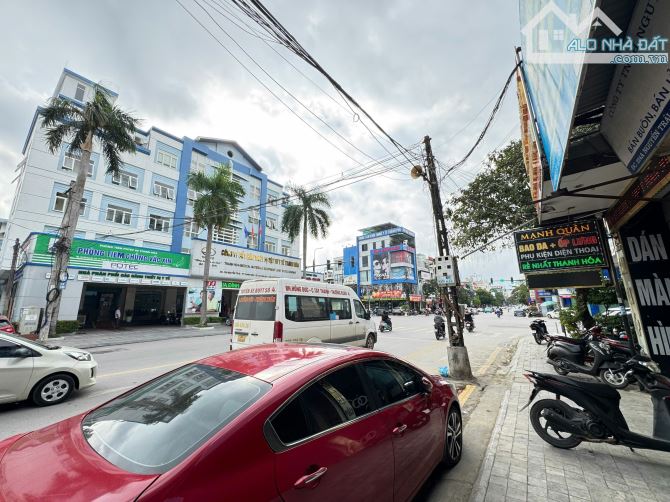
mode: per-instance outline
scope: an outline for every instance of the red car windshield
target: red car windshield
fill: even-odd
[[[112,464],[129,472],[141,474],[158,474],[166,472],[183,460],[207,440],[270,390],[271,385],[258,379],[225,369],[201,364],[191,364],[167,374],[89,413],[82,422],[83,434],[93,449]]]

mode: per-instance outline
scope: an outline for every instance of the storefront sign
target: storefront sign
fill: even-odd
[[[173,280],[169,277],[158,275],[130,274],[126,273],[100,271],[92,270],[79,271],[76,276],[77,281],[127,284],[150,284],[168,286],[187,286],[189,282],[185,281]],[[70,275],[70,279],[74,279],[74,275]]]
[[[620,159],[632,173],[638,172],[661,144],[670,130],[670,76],[666,57],[665,64],[618,64],[610,88],[601,125],[601,131]],[[629,25],[628,36],[636,40],[640,38],[651,39],[655,37],[667,40],[670,35],[670,1],[655,1],[650,9],[650,2],[638,2]]]
[[[670,375],[670,224],[665,220],[662,205],[651,203],[620,230],[620,234],[639,311],[644,337],[651,356],[661,367],[664,375]]]
[[[119,272],[176,275],[189,276],[190,256],[186,254],[174,253],[170,252],[84,239],[74,239],[72,244],[69,262],[69,266],[93,269],[105,269]],[[51,264],[54,257],[51,252],[51,248],[56,238],[49,234],[37,234],[33,236],[35,241],[34,248],[30,261],[37,263]]]
[[[527,274],[536,272],[559,271],[571,271],[577,269],[602,268],[607,266],[597,225],[595,220],[590,220],[561,225],[537,228],[515,232],[515,244],[520,271]]]
[[[372,299],[401,299],[403,296],[403,292],[400,290],[392,290],[388,291],[372,291]]]
[[[223,244],[213,243],[212,248],[210,266],[210,276],[228,280],[241,280],[264,278],[300,278],[301,274],[299,258],[282,256],[255,250],[250,250]],[[197,276],[202,275],[204,270],[204,259],[206,242],[194,238],[192,242],[192,253],[191,274]]]
[[[240,289],[241,285],[241,283],[237,282],[226,282],[222,281],[221,284],[221,289],[231,289],[236,290]]]
[[[413,302],[421,302],[423,299],[424,298],[420,295],[410,295],[410,301]]]

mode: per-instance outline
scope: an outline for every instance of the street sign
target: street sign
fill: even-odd
[[[560,225],[536,228],[515,232],[515,245],[520,271],[526,274],[546,272],[568,272],[583,269],[594,269],[607,267],[604,251],[597,225],[595,220],[587,220]]]

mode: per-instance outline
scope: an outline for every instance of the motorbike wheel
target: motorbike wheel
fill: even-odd
[[[543,340],[543,338],[539,335],[535,334],[534,337],[535,340],[538,345],[541,345]]]
[[[569,374],[569,371],[566,370],[556,366],[553,366],[556,373],[560,375],[565,376]]]
[[[531,408],[529,418],[534,429],[541,439],[553,446],[558,448],[567,449],[574,448],[580,444],[582,440],[572,434],[561,431],[555,430],[542,415],[542,411],[546,409],[551,410],[565,417],[569,417],[573,415],[574,411],[569,405],[562,401],[554,399],[543,399],[536,402]]]
[[[603,382],[616,389],[623,389],[628,386],[628,382],[624,374],[619,372],[614,372],[610,369],[604,369],[600,371],[600,378]]]

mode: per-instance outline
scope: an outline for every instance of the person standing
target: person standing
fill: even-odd
[[[117,307],[114,314],[114,325],[115,329],[119,329],[120,328],[120,324],[121,314],[120,306],[117,306]]]

